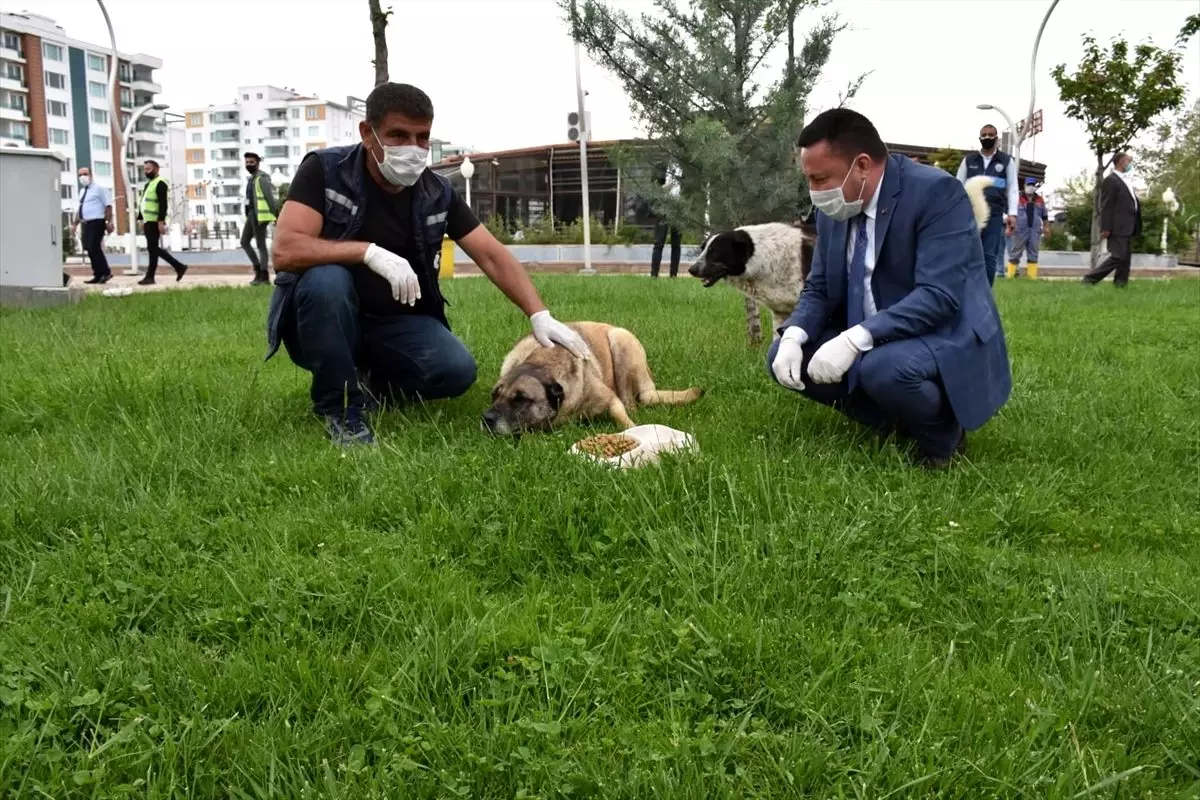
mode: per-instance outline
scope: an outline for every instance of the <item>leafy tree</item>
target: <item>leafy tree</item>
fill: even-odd
[[[1126,150],[1137,137],[1146,131],[1161,114],[1179,108],[1184,99],[1184,87],[1178,83],[1183,59],[1182,43],[1166,51],[1148,42],[1131,47],[1122,37],[1103,47],[1090,34],[1083,37],[1084,53],[1074,73],[1068,73],[1065,63],[1051,70],[1068,115],[1083,124],[1089,137],[1090,148],[1096,159],[1092,197],[1092,219],[1090,235],[1092,263],[1097,263],[1099,252],[1100,188],[1105,172],[1116,152]]]
[[[390,8],[385,11],[381,9],[380,0],[368,0],[375,54],[373,62],[375,70],[375,86],[389,81],[388,58],[388,49],[385,32],[389,16],[393,13]]]
[[[1190,106],[1183,109],[1172,121],[1159,127],[1152,145],[1138,150],[1137,157],[1154,196],[1159,196],[1168,187],[1173,190],[1185,213],[1200,213],[1200,98]]]
[[[824,16],[808,32],[797,35],[797,21],[802,11],[819,6],[821,0],[654,0],[653,10],[634,17],[600,0],[559,0],[575,41],[622,83],[631,101],[631,111],[648,135],[646,144],[614,154],[634,191],[646,198],[659,216],[682,230],[708,231],[767,221],[796,221],[806,211],[807,196],[794,156],[794,141],[804,121],[809,93],[828,60],[834,38],[844,27],[835,16]],[[659,186],[663,166],[676,163],[682,171],[680,195],[673,197]],[[756,305],[746,302],[751,342],[761,338]],[[769,74],[768,67],[782,51],[783,73]],[[865,75],[849,83],[842,100],[852,97]]]
[[[930,164],[951,174],[956,175],[959,166],[964,156],[963,151],[948,146],[937,151],[930,156],[929,160]]]

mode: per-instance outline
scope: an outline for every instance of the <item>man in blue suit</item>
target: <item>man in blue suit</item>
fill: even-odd
[[[767,359],[776,381],[883,434],[897,433],[915,442],[921,466],[943,469],[965,446],[965,431],[979,428],[1003,406],[1011,391],[1011,376],[1004,334],[986,275],[976,213],[966,189],[950,174],[889,153],[872,123],[859,113],[839,107],[820,114],[801,133],[797,145],[817,213],[817,242],[811,272],[796,304]]]

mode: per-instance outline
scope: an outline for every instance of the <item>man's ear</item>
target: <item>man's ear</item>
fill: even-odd
[[[557,380],[544,384],[547,397],[552,409],[558,411],[562,404],[565,394],[564,390],[561,384]]]

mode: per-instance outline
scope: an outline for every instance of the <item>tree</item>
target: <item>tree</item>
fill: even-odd
[[[1083,37],[1084,53],[1074,73],[1069,75],[1064,64],[1057,65],[1052,71],[1068,116],[1080,121],[1087,131],[1091,150],[1096,159],[1092,199],[1091,262],[1096,265],[1099,254],[1100,189],[1105,170],[1117,152],[1127,150],[1135,139],[1149,128],[1161,114],[1179,108],[1184,99],[1184,88],[1178,82],[1183,60],[1182,42],[1178,42],[1174,49],[1165,50],[1147,42],[1131,48],[1122,37],[1102,48],[1090,34]]]
[[[804,121],[808,95],[829,57],[833,40],[843,28],[836,16],[826,16],[799,39],[795,27],[802,11],[820,5],[820,0],[654,0],[654,10],[633,17],[601,0],[559,0],[575,41],[625,86],[633,114],[648,135],[646,144],[617,153],[623,175],[660,217],[681,229],[704,232],[769,221],[797,221],[807,209],[807,194],[794,157],[794,141]],[[674,162],[683,170],[680,195],[672,198],[655,179],[665,164]],[[748,330],[752,343],[761,339],[757,306],[747,301]],[[783,74],[765,74],[782,49]],[[844,99],[851,97],[862,78],[849,83]]]
[[[956,175],[964,155],[963,151],[947,146],[937,151],[930,156],[930,164],[951,174]]]
[[[369,5],[375,53],[373,62],[375,69],[375,86],[389,81],[388,58],[388,49],[385,32],[389,16],[393,13],[390,8],[385,11],[381,9],[380,0],[368,0]]]

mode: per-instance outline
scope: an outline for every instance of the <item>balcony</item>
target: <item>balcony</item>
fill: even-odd
[[[19,51],[6,47],[0,46],[0,59],[21,63],[25,63],[24,55]]]
[[[138,67],[134,67],[132,74],[131,87],[135,92],[144,92],[154,95],[160,94],[162,91],[161,85],[157,83],[154,79],[152,70]]]
[[[238,149],[223,148],[225,149],[216,150],[212,151],[212,161],[238,161],[241,157]]]
[[[13,78],[0,73],[0,89],[25,93],[29,91],[22,81]]]
[[[288,118],[288,114],[286,109],[279,110],[277,109],[273,109],[268,112],[267,121],[272,122],[286,122]]]
[[[7,105],[0,105],[0,119],[21,122],[27,122],[31,120],[23,107],[11,107]]]
[[[235,111],[223,111],[221,112],[214,112],[209,114],[209,124],[216,126],[236,125],[240,125],[239,113]]]
[[[210,133],[210,141],[215,143],[234,144],[240,142],[240,132],[235,130],[221,130]]]
[[[285,159],[288,157],[289,149],[285,146],[273,146],[264,148],[263,155],[264,159],[277,159],[281,158]]]

